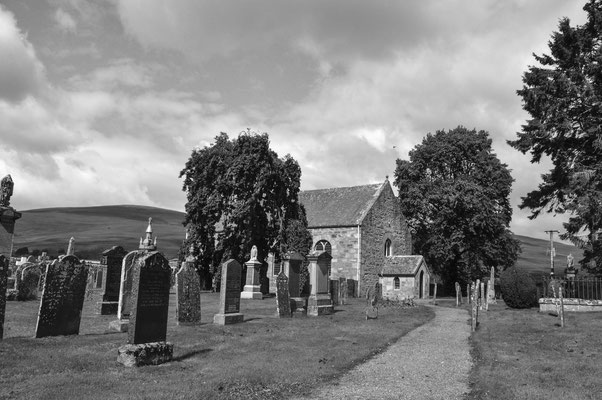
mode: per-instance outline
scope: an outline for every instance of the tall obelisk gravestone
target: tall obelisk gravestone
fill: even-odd
[[[3,337],[3,325],[5,317],[7,281],[8,277],[8,267],[10,258],[12,254],[13,238],[15,221],[21,217],[21,213],[17,212],[14,208],[10,206],[10,198],[13,193],[13,188],[14,184],[10,175],[6,175],[0,182],[0,274],[0,341]]]

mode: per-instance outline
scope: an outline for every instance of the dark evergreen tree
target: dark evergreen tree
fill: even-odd
[[[520,250],[518,242],[509,230],[512,211],[509,202],[509,196],[513,180],[506,165],[502,163],[493,152],[487,132],[471,130],[460,126],[450,131],[437,131],[434,135],[429,133],[410,153],[410,161],[397,159],[395,179],[403,212],[413,233],[413,252],[424,256],[427,263],[442,279],[445,285],[451,289],[456,281],[463,284],[487,274],[489,268],[503,269],[513,265]]]
[[[520,207],[532,209],[531,218],[536,218],[541,212],[570,213],[571,217],[565,225],[566,232],[562,237],[584,247],[584,259],[580,260],[581,264],[592,272],[602,273],[602,244],[597,232],[602,229],[602,0],[591,0],[584,7],[588,19],[584,25],[571,26],[568,18],[561,18],[558,31],[553,33],[549,44],[550,54],[534,55],[539,65],[529,67],[523,77],[523,88],[517,92],[523,101],[523,108],[532,116],[522,127],[517,140],[509,141],[510,145],[525,154],[531,153],[531,163],[538,163],[543,156],[549,157],[553,164],[552,170],[542,176],[542,180],[537,189],[530,192],[523,198]]]

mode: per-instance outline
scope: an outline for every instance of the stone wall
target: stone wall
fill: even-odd
[[[416,298],[415,292],[416,286],[416,280],[412,277],[399,277],[400,282],[399,289],[395,289],[394,285],[394,281],[395,277],[391,276],[380,277],[380,282],[382,286],[382,296],[384,299],[395,300],[400,300],[412,298]]]
[[[366,288],[373,287],[379,280],[378,274],[381,272],[385,258],[384,246],[387,239],[391,240],[391,255],[412,255],[411,238],[405,218],[402,213],[398,202],[390,186],[385,184],[374,204],[362,222],[361,237],[361,266],[359,288],[360,297],[364,295]]]
[[[359,240],[358,226],[354,227],[318,228],[310,229],[312,235],[314,247],[319,240],[326,240],[331,244],[332,248],[331,272],[330,279],[338,279],[341,277],[357,281],[358,277],[358,260]]]
[[[571,312],[602,312],[602,300],[588,300],[572,298],[563,298],[564,307],[564,311]],[[551,298],[539,298],[539,304],[540,312],[556,312],[557,308],[557,302],[559,305],[559,299]]]

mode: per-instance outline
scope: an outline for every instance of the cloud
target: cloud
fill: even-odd
[[[18,29],[14,15],[0,5],[0,58],[2,61],[0,64],[0,100],[12,102],[18,102],[30,95],[34,95],[38,93],[43,89],[44,79],[44,68],[41,62],[37,58],[33,46],[29,43],[24,35]]]
[[[70,33],[75,33],[77,29],[77,24],[74,18],[67,12],[60,8],[58,8],[54,15],[55,20],[59,29],[65,32]]]

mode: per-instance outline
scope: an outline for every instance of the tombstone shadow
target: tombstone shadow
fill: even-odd
[[[202,354],[208,353],[214,350],[209,348],[207,349],[193,350],[173,358],[172,361],[178,362],[179,361],[183,361],[185,360],[201,354]]]

